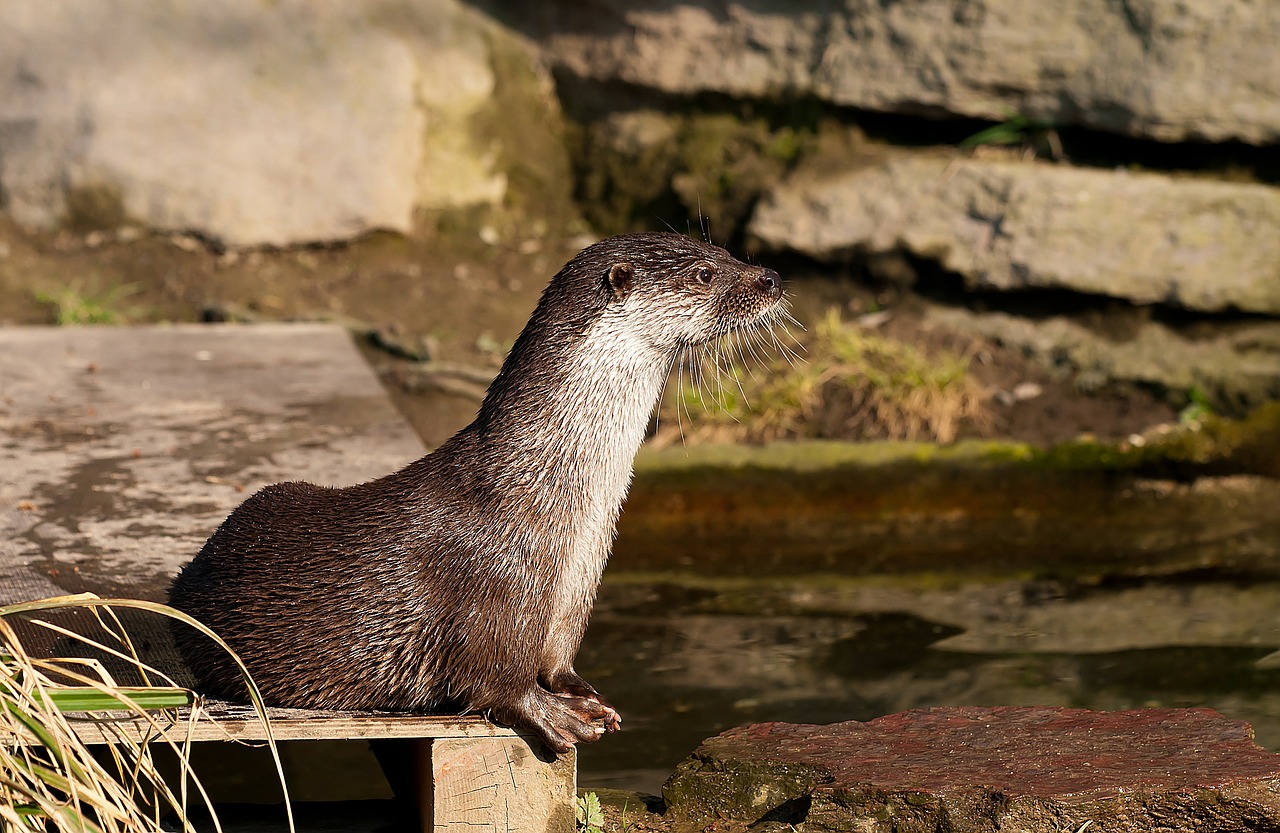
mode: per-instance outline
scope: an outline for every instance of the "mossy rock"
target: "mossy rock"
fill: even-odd
[[[611,564],[611,571],[672,571],[716,575],[789,575],[808,572],[860,575],[944,571],[957,574],[1009,573],[1081,576],[1169,573],[1210,568],[1280,574],[1280,405],[1266,407],[1244,422],[1211,421],[1150,436],[1145,442],[1110,444],[1083,440],[1043,451],[1021,444],[970,441],[944,446],[922,443],[789,442],[753,448],[738,446],[678,447],[641,453]]]
[[[576,194],[584,214],[601,231],[614,234],[688,219],[709,229],[716,240],[732,239],[739,235],[760,195],[802,157],[814,140],[813,126],[781,124],[770,118],[721,111],[680,113],[636,109],[616,112],[577,125],[571,133],[577,186]]]
[[[663,787],[663,797],[669,814],[676,818],[690,820],[716,817],[754,822],[788,804],[806,796],[828,776],[819,768],[771,761],[765,758],[736,761],[734,766],[727,767],[712,755],[704,755],[696,752],[679,765]],[[787,821],[771,816],[769,820]]]

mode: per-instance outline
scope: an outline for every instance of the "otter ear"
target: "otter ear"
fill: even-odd
[[[606,275],[606,281],[611,292],[613,300],[621,301],[628,295],[633,284],[634,268],[630,263],[620,262],[611,266]]]

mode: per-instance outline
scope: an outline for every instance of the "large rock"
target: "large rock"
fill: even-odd
[[[1011,707],[1007,708],[937,708],[910,711],[870,721],[820,725],[764,724],[731,730],[704,742],[670,779],[663,790],[670,812],[687,819],[801,823],[809,830],[911,833],[921,831],[1135,831],[1280,830],[1280,756],[1255,746],[1249,726],[1206,709],[1155,709],[1120,712]]]
[[[64,220],[83,226],[110,226],[133,221],[161,229],[192,230],[230,245],[276,245],[347,238],[373,228],[409,230],[415,207],[477,203],[501,198],[506,182],[492,168],[490,142],[471,136],[470,118],[489,101],[494,84],[482,22],[450,0],[348,4],[236,0],[211,6],[128,0],[79,6],[20,0],[6,5],[0,41],[0,205],[26,226],[48,227]]]
[[[772,249],[793,250],[823,260],[841,259],[852,252],[908,251],[962,275],[971,287],[1000,289],[1055,288],[1122,298],[1141,304],[1161,303],[1202,311],[1236,310],[1280,314],[1280,189],[1268,186],[1021,162],[910,155],[838,171],[818,162],[803,166],[761,201],[749,230]]]
[[[1092,389],[1113,382],[1132,383],[1161,393],[1178,407],[1187,404],[1189,392],[1199,391],[1218,413],[1241,414],[1266,402],[1280,400],[1280,321],[1248,321],[1216,326],[1202,325],[1197,332],[1182,333],[1158,321],[1127,322],[1111,333],[1064,315],[1035,320],[1002,312],[975,312],[961,307],[927,307],[927,319],[953,331],[977,335],[1015,349],[1053,371],[1070,370],[1081,387]]]
[[[859,0],[772,3],[646,0],[599,0],[585,8],[580,3],[535,4],[522,23],[537,31],[559,66],[583,78],[624,82],[682,95],[712,92],[751,98],[814,97],[833,104],[877,111],[925,114],[945,113],[1003,121],[1011,113],[1161,140],[1235,139],[1264,145],[1280,139],[1280,4],[1247,0],[1142,0],[1126,3],[1092,0],[1057,3],[987,0],[958,4],[946,0],[894,3]]]

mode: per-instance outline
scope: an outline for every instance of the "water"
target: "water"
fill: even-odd
[[[869,719],[910,708],[952,705],[1047,705],[1109,710],[1154,707],[1208,707],[1252,724],[1262,747],[1280,750],[1280,657],[1270,657],[1280,646],[1280,582],[1211,576],[1134,580],[1087,585],[1011,579],[946,583],[831,578],[691,583],[640,581],[621,575],[605,583],[576,668],[612,700],[624,717],[623,731],[580,749],[579,784],[657,793],[666,777],[703,739],[736,725],[768,721],[816,723]]]
[[[1253,725],[1260,745],[1280,751],[1280,653],[1280,581],[1207,574],[1091,583],[1009,578],[967,579],[928,576],[857,579],[829,576],[729,580],[642,576],[613,571],[604,583],[576,668],[611,699],[624,716],[623,731],[579,748],[579,785],[588,788],[614,787],[657,795],[663,782],[702,740],[733,726],[768,721],[820,723],[869,719],[911,708],[952,705],[1050,705],[1108,710],[1153,707],[1209,707]],[[280,745],[291,790],[301,802],[389,798],[387,783],[364,742],[295,741]],[[196,768],[219,801],[274,803],[280,798],[266,750],[227,744],[198,744]]]

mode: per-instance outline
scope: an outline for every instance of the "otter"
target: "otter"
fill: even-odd
[[[671,232],[611,237],[581,250],[553,277],[483,400],[474,421],[433,452],[380,479],[340,489],[292,481],[265,487],[236,508],[171,584],[170,603],[214,629],[242,657],[269,705],[327,709],[482,713],[503,724],[528,730],[557,754],[618,729],[622,720],[612,705],[573,668],[631,478],[634,458],[677,356],[734,331],[769,326],[782,312],[782,287],[778,272],[738,261],[722,248]],[[247,694],[231,659],[189,628],[177,626],[174,638],[202,693],[239,700]]]

